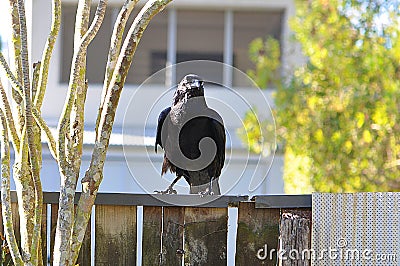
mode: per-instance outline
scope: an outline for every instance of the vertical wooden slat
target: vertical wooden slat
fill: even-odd
[[[81,266],[90,266],[91,264],[91,230],[90,219],[88,225],[88,226],[86,231],[80,252],[76,264],[80,265]],[[51,207],[51,216],[50,239],[50,265],[53,265],[53,253],[55,237],[55,233],[57,224],[58,208],[58,204],[52,204]]]
[[[143,227],[142,250],[142,265],[145,266],[150,265],[148,266],[159,265],[160,263],[161,244],[162,224],[162,207],[143,206]]]
[[[20,219],[18,209],[18,203],[14,202],[11,205],[12,212],[13,218],[12,216],[13,221],[13,225],[14,229],[15,237],[17,240],[18,245],[20,248],[21,244],[20,226]]]
[[[19,221],[18,204],[16,203],[12,203],[11,206],[13,218],[13,223],[14,231],[17,241],[19,248],[20,246],[20,236],[19,225]],[[0,218],[1,226],[0,224],[1,232],[1,233],[4,238],[4,241],[2,238],[0,244],[1,246],[6,243],[5,239],[3,223],[2,214],[1,203],[0,205]],[[12,259],[10,253],[6,254],[3,264],[4,265],[13,265],[12,263]]]
[[[184,250],[183,245],[184,217],[184,207],[163,207],[163,224],[162,247],[162,256],[161,265],[168,266],[182,265],[183,254]]]
[[[190,207],[185,209],[185,229],[184,234],[185,256],[185,264],[187,263],[194,266],[201,265],[226,265],[227,261],[227,236],[228,208],[194,208]]]
[[[255,209],[255,203],[251,202],[242,202],[239,204],[238,215],[238,226],[236,246],[236,265],[276,265],[279,234],[280,209]],[[274,248],[276,252],[269,252]],[[270,259],[270,253],[273,255]]]
[[[282,215],[280,223],[280,229],[281,243],[282,249],[286,252],[284,255],[285,259],[280,260],[280,265],[285,266],[289,266],[293,265],[300,266],[307,266],[311,265],[311,260],[306,256],[302,255],[304,250],[311,250],[311,210],[299,209],[288,209],[282,211]],[[291,251],[295,251],[292,255]]]
[[[95,247],[95,266],[110,265],[136,265],[136,250],[137,246],[136,227],[136,206],[123,206],[101,205],[96,205],[95,218]]]
[[[42,216],[41,235],[41,250],[39,251],[40,253],[39,255],[42,257],[42,261],[43,263],[39,265],[47,265],[47,222],[47,204],[43,204],[42,211]]]
[[[89,219],[84,238],[82,244],[79,254],[76,264],[80,266],[90,266],[91,264],[91,223],[90,219]],[[75,205],[75,211],[77,206],[78,205]]]
[[[50,236],[50,265],[53,265],[53,254],[54,246],[55,234],[57,222],[58,208],[58,204],[52,204],[51,207],[51,217]]]
[[[12,216],[14,231],[14,232],[19,249],[21,245],[20,246],[21,241],[20,232],[19,228],[20,228],[18,208],[18,204],[15,202],[11,204]],[[10,253],[6,254],[5,259],[3,263],[3,265],[13,265],[12,263],[12,259]],[[4,238],[5,238],[3,224],[1,204],[0,205],[0,216],[1,228],[1,232]],[[0,246],[2,246],[6,241],[1,240]]]
[[[46,231],[47,221],[46,216],[47,218],[47,211],[46,204],[44,204],[43,207],[42,216],[41,241],[41,245],[42,249],[39,251],[43,261],[43,263],[41,264],[38,265],[47,265],[47,245],[46,241],[47,237]],[[21,239],[20,232],[20,222],[18,208],[18,203],[14,202],[11,206],[12,210],[13,220],[14,233],[16,237],[19,248],[20,248]],[[0,230],[1,234],[5,237],[3,234],[4,234],[3,222],[1,212],[1,204],[0,207]],[[5,259],[5,260],[2,265],[12,265],[11,262],[11,258],[9,254],[8,254]],[[2,239],[0,245],[2,245],[3,243]]]

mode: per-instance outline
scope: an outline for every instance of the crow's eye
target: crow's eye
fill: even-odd
[[[190,85],[191,88],[199,88],[201,85],[201,81],[197,80],[193,80]]]

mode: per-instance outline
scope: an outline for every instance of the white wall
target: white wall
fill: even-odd
[[[282,169],[283,158],[279,156],[275,158],[269,175],[255,191],[249,192],[249,184],[254,173],[256,177],[255,180],[261,180],[267,173],[270,165],[268,160],[262,159],[260,168],[256,169],[254,155],[250,161],[247,157],[247,151],[236,135],[236,128],[240,127],[244,113],[252,106],[260,106],[259,111],[264,112],[267,117],[269,112],[265,106],[266,99],[271,103],[271,90],[262,92],[245,88],[236,88],[234,92],[206,87],[206,93],[210,106],[216,109],[224,119],[231,140],[229,144],[232,149],[232,154],[230,164],[224,168],[221,184],[222,190],[230,194],[269,193],[283,193]],[[165,93],[166,89],[162,87],[149,87],[144,90],[134,86],[126,86],[122,92],[121,99],[116,116],[115,127],[117,132],[131,130],[137,135],[147,134],[149,138],[155,127],[158,114],[162,107],[169,105],[170,99],[170,93],[161,98],[150,112],[142,113],[136,110],[149,110],[149,104],[154,103],[154,99]],[[105,170],[105,178],[100,191],[138,192],[142,191],[129,170],[120,141],[112,142]],[[62,46],[58,37],[51,63],[48,86],[42,111],[43,116],[50,126],[56,127],[65,99],[67,84],[59,84]],[[267,0],[227,0],[223,1],[205,0],[174,0],[170,7],[208,9],[250,9],[285,9],[285,17],[294,14],[294,0],[279,1]],[[32,23],[27,24],[30,29],[31,53],[31,63],[40,60],[42,52],[50,26],[51,3],[47,0],[34,0],[27,8],[31,7]],[[165,189],[167,181],[159,182],[159,170],[161,166],[161,155],[150,154],[148,157],[145,152],[146,144],[128,148],[128,158],[135,158],[135,175],[148,178],[147,186],[156,189]],[[89,84],[85,121],[88,130],[92,129],[95,123],[102,86]],[[57,166],[48,154],[43,161],[42,177],[44,189],[51,191],[58,190],[59,179]],[[283,32],[282,41],[284,53],[283,58],[285,65],[289,66],[300,61],[296,46],[288,41],[290,32],[286,20],[283,25]],[[85,155],[83,162],[82,173],[86,170],[93,140],[86,138]],[[230,180],[236,180],[241,169],[245,169],[244,173],[234,187]],[[183,180],[178,190],[182,192],[187,191]],[[112,0],[109,4],[122,3],[122,1]],[[64,2],[76,2],[73,0],[64,0]],[[137,111],[136,115],[132,115],[132,110]],[[124,120],[126,112],[129,116]]]

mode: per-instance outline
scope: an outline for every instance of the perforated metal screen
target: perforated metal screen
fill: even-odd
[[[311,256],[312,265],[391,265],[400,265],[400,193],[360,193],[348,194],[314,193],[312,196],[312,249],[306,254]]]

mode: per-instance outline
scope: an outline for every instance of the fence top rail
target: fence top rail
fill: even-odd
[[[311,195],[258,195],[253,197],[249,201],[249,196],[245,195],[236,196],[232,195],[222,195],[224,196],[210,195],[203,196],[197,195],[184,194],[172,195],[150,194],[109,193],[98,193],[95,202],[98,205],[114,205],[137,206],[158,206],[163,207],[176,206],[187,207],[185,206],[204,207],[222,207],[237,206],[241,202],[248,202],[250,201],[255,202],[255,208],[311,208]],[[43,192],[43,202],[46,204],[58,204],[59,200],[59,192]],[[11,191],[11,198],[12,202],[17,202],[17,196],[15,191]],[[77,191],[75,199],[75,203],[78,203],[81,193]]]
[[[258,208],[312,208],[312,194],[305,194],[303,195],[266,195],[254,196],[251,200],[255,201],[255,207]]]

